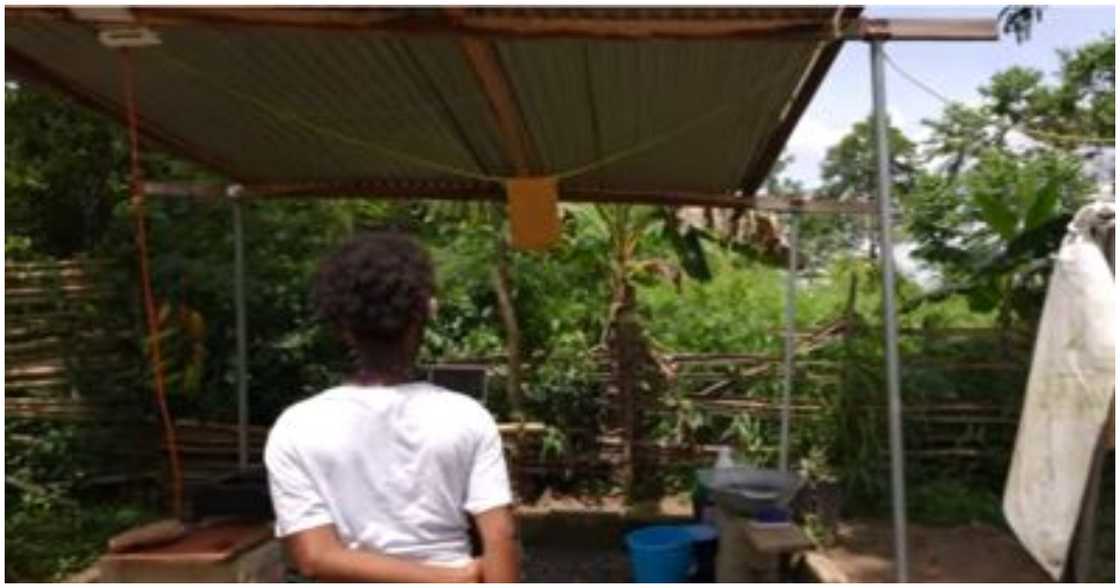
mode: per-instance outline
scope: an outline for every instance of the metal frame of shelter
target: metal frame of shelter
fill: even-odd
[[[604,190],[582,190],[562,193],[560,199],[569,202],[625,203],[762,209],[790,214],[789,267],[786,282],[784,372],[780,435],[780,468],[789,469],[790,408],[795,366],[795,308],[799,218],[802,213],[878,214],[882,270],[883,320],[885,345],[895,565],[897,581],[909,579],[898,337],[895,301],[891,193],[884,71],[884,43],[895,41],[997,41],[995,19],[854,19],[843,29],[826,30],[810,27],[795,27],[764,32],[736,28],[732,22],[722,26],[674,28],[674,21],[596,20],[592,17],[537,21],[510,21],[462,18],[455,21],[378,20],[374,14],[362,20],[344,10],[324,25],[339,29],[380,27],[396,34],[448,34],[464,38],[479,36],[522,38],[576,37],[632,40],[653,37],[693,40],[734,38],[799,39],[811,38],[838,41],[864,41],[869,43],[877,176],[877,208],[856,204],[820,202],[801,198],[783,199],[721,194]],[[231,202],[234,242],[238,385],[239,465],[248,466],[247,421],[245,270],[242,213],[244,199],[338,196],[385,198],[419,198],[502,201],[505,197],[501,190],[480,191],[477,185],[460,186],[403,182],[392,184],[280,184],[232,185],[171,182],[146,182],[142,188],[147,195],[226,198]],[[144,24],[169,24],[189,18],[188,9],[134,9],[148,14]],[[298,11],[272,10],[273,26],[300,25]],[[257,18],[250,10],[225,10],[227,22]]]

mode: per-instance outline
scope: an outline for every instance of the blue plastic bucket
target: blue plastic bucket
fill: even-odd
[[[629,533],[626,537],[626,542],[629,549],[634,581],[641,583],[678,583],[687,581],[693,561],[693,535],[685,528],[677,526],[651,526]]]
[[[719,535],[717,527],[709,524],[693,524],[680,527],[690,534],[692,541],[697,543],[708,542],[717,540]]]

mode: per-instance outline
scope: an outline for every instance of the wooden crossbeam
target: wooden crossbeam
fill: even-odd
[[[509,78],[500,62],[499,57],[491,42],[474,37],[460,39],[460,44],[467,62],[477,78],[481,87],[489,102],[507,157],[518,176],[534,175],[540,168],[539,159]]]
[[[733,194],[677,191],[638,191],[574,188],[560,191],[560,201],[570,203],[601,203],[673,206],[697,206],[717,208],[750,209],[772,212],[799,212],[811,214],[877,214],[872,201],[843,201],[821,200],[798,196],[737,196]],[[309,199],[344,199],[353,198],[437,200],[473,200],[503,202],[506,196],[497,184],[445,181],[391,181],[373,180],[365,182],[317,182],[282,184],[265,184],[245,186],[243,198],[259,200],[304,198]],[[206,199],[224,198],[227,192],[226,186],[218,183],[160,181],[145,183],[145,192],[151,196],[167,196]]]
[[[863,40],[912,41],[995,41],[999,39],[996,19],[893,19],[859,19],[848,38]]]
[[[624,40],[670,39],[681,40],[726,39],[772,41],[803,41],[837,39],[856,40],[879,39],[901,41],[991,41],[998,40],[997,19],[855,19],[858,9],[849,7],[839,28],[829,19],[811,14],[746,14],[734,10],[702,17],[669,11],[654,14],[648,10],[607,9],[605,18],[602,9],[572,10],[434,10],[391,8],[342,8],[320,9],[296,8],[160,7],[133,6],[128,10],[138,24],[152,26],[260,26],[379,32],[399,36],[424,35],[461,35],[485,38],[584,38]],[[78,21],[96,25],[120,25],[120,17],[111,11],[75,11],[55,7],[5,7],[7,19],[44,19]]]

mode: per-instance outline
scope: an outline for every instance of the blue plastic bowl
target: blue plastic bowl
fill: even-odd
[[[777,523],[788,522],[792,519],[789,510],[778,507],[767,507],[757,511],[752,518],[757,521],[764,523]]]
[[[651,526],[634,531],[626,535],[626,543],[629,549],[634,581],[641,583],[678,583],[687,581],[693,562],[693,534],[687,528],[678,526]]]

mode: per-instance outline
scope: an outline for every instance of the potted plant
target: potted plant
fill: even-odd
[[[826,546],[835,544],[837,524],[844,500],[844,492],[835,468],[830,464],[824,449],[819,447],[813,447],[806,456],[800,460],[800,472],[806,482],[795,503],[795,515],[815,541]]]

